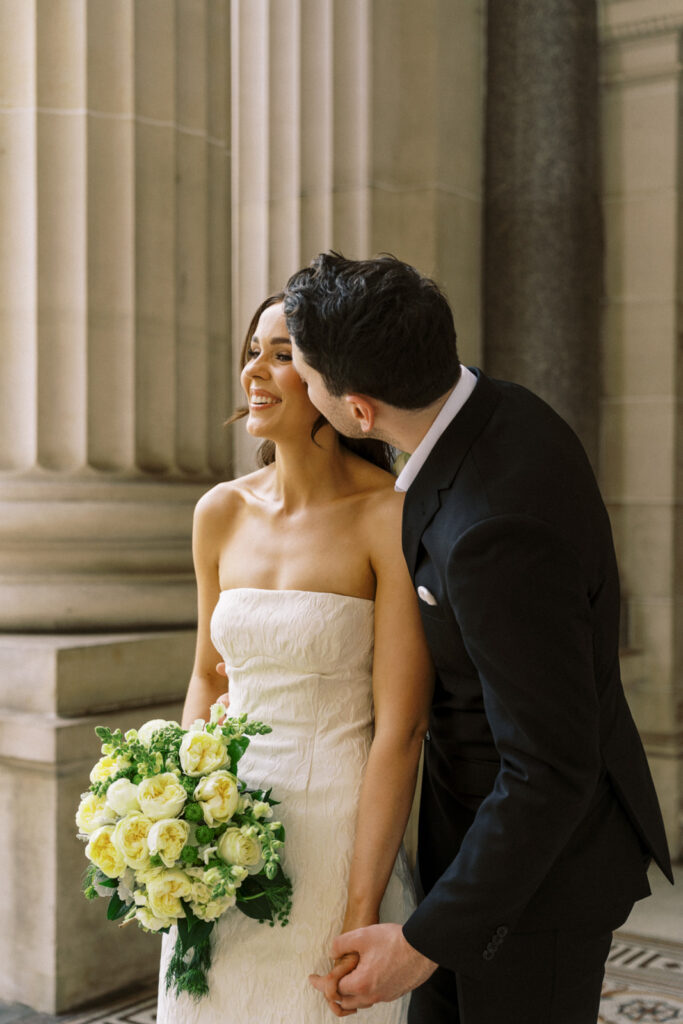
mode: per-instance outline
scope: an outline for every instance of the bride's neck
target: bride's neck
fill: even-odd
[[[281,503],[283,512],[291,513],[311,505],[324,503],[338,496],[344,485],[347,474],[344,450],[336,433],[330,427],[323,427],[316,436],[315,442],[308,438],[300,442],[276,443],[274,487],[274,497]]]

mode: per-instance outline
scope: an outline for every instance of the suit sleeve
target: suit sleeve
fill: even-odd
[[[490,944],[493,935],[502,940],[518,919],[584,815],[599,778],[598,702],[595,685],[590,594],[577,554],[548,524],[533,518],[519,515],[492,517],[470,528],[452,548],[447,568],[448,596],[468,653],[479,674],[486,712],[501,764],[493,791],[482,803],[455,859],[405,925],[403,934],[414,947],[443,966],[482,978],[492,958]]]

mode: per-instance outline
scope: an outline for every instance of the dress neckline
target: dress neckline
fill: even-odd
[[[312,595],[318,597],[330,597],[353,601],[360,601],[369,604],[374,604],[374,599],[365,598],[353,595],[347,595],[334,592],[307,590],[271,588],[241,587],[228,588],[221,589],[219,597],[234,592],[272,593],[277,594]]]

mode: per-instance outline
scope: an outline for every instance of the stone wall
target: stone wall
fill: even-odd
[[[614,529],[623,587],[623,673],[628,698],[645,744],[659,794],[673,856],[683,854],[683,599],[682,429],[683,365],[680,357],[682,168],[681,164],[683,8],[674,0],[605,0],[601,7],[603,201],[605,245],[601,394],[601,481]]]

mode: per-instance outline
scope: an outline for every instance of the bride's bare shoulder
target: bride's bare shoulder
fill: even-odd
[[[395,490],[396,477],[391,473],[367,462],[361,471],[364,486],[358,490],[362,498],[363,520],[365,526],[372,534],[389,531],[395,533],[400,530],[403,505],[403,494]]]
[[[201,527],[211,528],[214,524],[225,524],[227,518],[231,518],[245,510],[251,498],[257,495],[268,479],[270,467],[266,467],[232,480],[219,483],[203,494],[195,506],[195,524]]]

